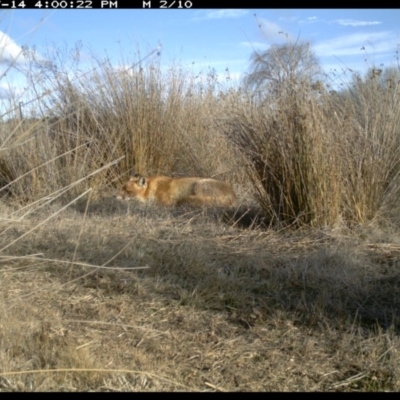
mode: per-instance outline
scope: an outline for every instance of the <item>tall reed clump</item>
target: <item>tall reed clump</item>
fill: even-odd
[[[226,109],[224,130],[228,138],[237,147],[244,158],[248,175],[253,185],[257,200],[265,215],[271,223],[320,226],[333,224],[341,220],[351,225],[373,219],[379,214],[383,204],[397,205],[400,192],[400,87],[399,74],[384,83],[371,73],[365,80],[355,76],[349,89],[338,92],[327,93],[323,88],[318,93],[313,86],[295,80],[281,85],[276,95],[256,100],[249,95],[243,95]]]
[[[332,224],[337,219],[340,208],[340,180],[333,139],[323,122],[323,115],[318,105],[318,98],[303,86],[294,90],[289,90],[273,101],[256,102],[245,98],[228,111],[225,126],[225,132],[238,149],[244,158],[248,175],[254,186],[257,201],[271,224],[307,224],[311,225]]]
[[[198,153],[203,147],[216,142],[209,129],[213,117],[203,99],[214,91],[212,80],[199,85],[181,67],[173,66],[165,71],[153,58],[149,61],[123,62],[131,67],[113,67],[109,61],[97,61],[97,65],[83,73],[78,61],[64,70],[56,61],[66,57],[54,56],[52,61],[35,60],[35,53],[27,53],[27,58],[31,57],[26,74],[33,93],[46,93],[23,111],[33,117],[20,121],[16,119],[5,122],[1,141],[6,144],[9,131],[18,132],[14,136],[21,136],[20,145],[5,153],[2,159],[3,179],[12,185],[8,186],[14,195],[20,198],[38,199],[74,182],[79,182],[69,194],[76,195],[89,187],[116,186],[125,179],[127,174],[134,171],[146,174],[208,174],[211,168],[206,168],[208,160],[213,159],[216,166],[215,152],[204,150],[204,154],[213,155],[206,160]],[[75,53],[75,60],[79,60],[79,48]]]
[[[214,91],[215,81],[208,79],[199,85],[188,72],[176,65],[164,70],[154,61],[138,67],[117,69],[108,63],[102,64],[98,72],[93,73],[90,80],[84,85],[78,80],[73,86],[76,93],[65,91],[67,85],[63,84],[59,87],[59,93],[63,93],[64,105],[75,104],[78,108],[72,112],[67,106],[63,121],[68,121],[75,131],[79,130],[78,123],[80,122],[84,140],[91,147],[95,145],[99,160],[104,164],[110,162],[114,159],[123,157],[122,161],[113,169],[115,179],[129,172],[139,172],[145,174],[195,174],[206,175],[213,172],[208,166],[208,162],[219,169],[224,169],[216,162],[215,153],[211,147],[225,138],[217,138],[210,128],[217,111],[216,105],[210,113],[211,104],[215,104]],[[77,102],[75,98],[81,98],[82,102]]]
[[[392,206],[399,205],[400,184],[400,72],[389,68],[383,75],[381,70],[371,69],[363,80],[358,74],[353,74],[353,81],[349,89],[331,98],[332,114],[340,121],[338,133],[336,137],[339,153],[341,157],[342,203],[343,214],[346,220],[353,222],[362,222],[374,218],[382,209],[382,205]]]

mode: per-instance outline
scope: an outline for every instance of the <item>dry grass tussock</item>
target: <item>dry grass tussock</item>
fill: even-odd
[[[59,207],[51,206],[18,220],[18,213],[2,204],[2,215],[9,215],[13,220],[1,220],[0,318],[1,358],[0,384],[3,391],[17,390],[182,391],[346,390],[399,390],[400,374],[399,308],[400,288],[399,266],[400,244],[398,233],[367,227],[352,232],[345,228],[278,232],[262,229],[244,230],[233,225],[238,216],[226,215],[221,211],[184,208],[164,209],[106,198],[88,205],[83,199],[58,214]],[[41,221],[54,214],[49,223],[39,226]]]
[[[391,70],[390,86],[385,76],[367,76],[364,80],[357,76],[353,76],[354,82],[350,88],[339,93],[315,89],[310,82],[293,79],[283,83],[276,94],[270,94],[259,100],[246,93],[225,103],[224,118],[221,128],[240,153],[249,179],[252,183],[257,201],[268,219],[275,225],[319,226],[332,225],[342,218],[351,226],[369,221],[376,217],[384,204],[397,204],[400,193],[400,72]]]

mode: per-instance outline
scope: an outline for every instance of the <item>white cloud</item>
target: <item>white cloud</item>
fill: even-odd
[[[207,13],[206,18],[209,19],[224,19],[237,18],[245,15],[249,13],[249,11],[247,10],[233,9],[223,9],[221,10],[211,11]]]
[[[280,22],[281,21],[288,22],[292,22],[292,23],[297,21],[300,23],[306,23],[315,22],[318,18],[317,16],[313,16],[300,20],[300,18],[296,16],[291,16],[293,17],[279,17]]]
[[[13,41],[8,35],[1,31],[0,32],[0,59],[1,59],[0,63],[5,63],[16,62],[21,63],[26,61],[22,53],[22,48]]]
[[[339,19],[334,21],[333,21],[340,25],[345,26],[352,26],[354,27],[363,26],[378,25],[382,23],[383,22],[377,21],[362,21],[350,19]]]
[[[9,85],[2,82],[0,82],[0,99],[8,99],[10,98],[12,93],[12,89]]]
[[[308,25],[318,22],[319,22],[323,21],[316,16],[312,16],[304,19],[298,20],[299,24],[303,24]]]
[[[363,47],[368,51],[372,51],[373,54],[394,51],[396,47],[396,40],[393,40],[393,33],[382,31],[384,32],[370,33],[359,33],[351,35],[341,36],[321,43],[313,46],[313,49],[319,57],[328,56],[350,56],[363,54],[361,48]]]
[[[274,41],[279,40],[283,40],[289,38],[291,38],[291,35],[285,32],[284,31],[279,25],[273,22],[271,22],[263,18],[258,18],[261,30],[267,39],[268,40],[272,40]]]

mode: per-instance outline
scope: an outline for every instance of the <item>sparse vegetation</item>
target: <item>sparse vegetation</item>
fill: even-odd
[[[177,66],[165,72],[152,58],[126,62],[131,68],[114,69],[106,59],[83,75],[77,62],[64,71],[57,63],[61,56],[43,64],[27,51],[33,99],[23,121],[15,118],[2,121],[0,129],[0,314],[0,390],[78,391],[183,390],[214,391],[400,391],[400,292],[399,180],[400,164],[400,84],[395,70],[356,78],[343,92],[329,92],[322,86],[295,76],[281,82],[276,96],[256,98],[242,88],[223,89],[212,74],[199,81]],[[233,210],[160,207],[120,201],[112,197],[132,170],[145,174],[209,176],[230,182],[239,196],[239,206]]]

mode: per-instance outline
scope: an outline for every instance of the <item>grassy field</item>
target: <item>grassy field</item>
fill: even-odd
[[[400,249],[398,227],[391,232],[368,226],[356,230],[338,229],[316,229],[291,232],[260,229],[245,229],[232,225],[235,216],[202,210],[184,209],[161,209],[105,198],[86,207],[86,203],[77,204],[60,213],[58,207],[48,208],[20,221],[2,221],[1,248],[8,247],[2,252],[0,325],[1,349],[1,389],[6,390],[104,390],[109,391],[144,390],[257,391],[270,390],[400,390],[399,320],[400,294]],[[53,219],[11,245],[16,240],[53,213],[58,213]]]
[[[400,83],[388,86],[369,78],[352,85],[354,90],[340,93],[315,90],[302,84],[266,102],[256,102],[239,88],[222,91],[212,75],[198,85],[178,67],[165,72],[155,65],[123,73],[103,64],[88,77],[62,78],[48,67],[46,82],[32,80],[34,93],[49,93],[31,106],[44,112],[40,117],[2,121],[0,133],[0,389],[6,391],[400,391],[400,201]],[[115,199],[114,195],[132,170],[146,174],[165,174],[173,176],[209,176],[229,181],[239,197],[238,206],[232,209],[166,208]]]

